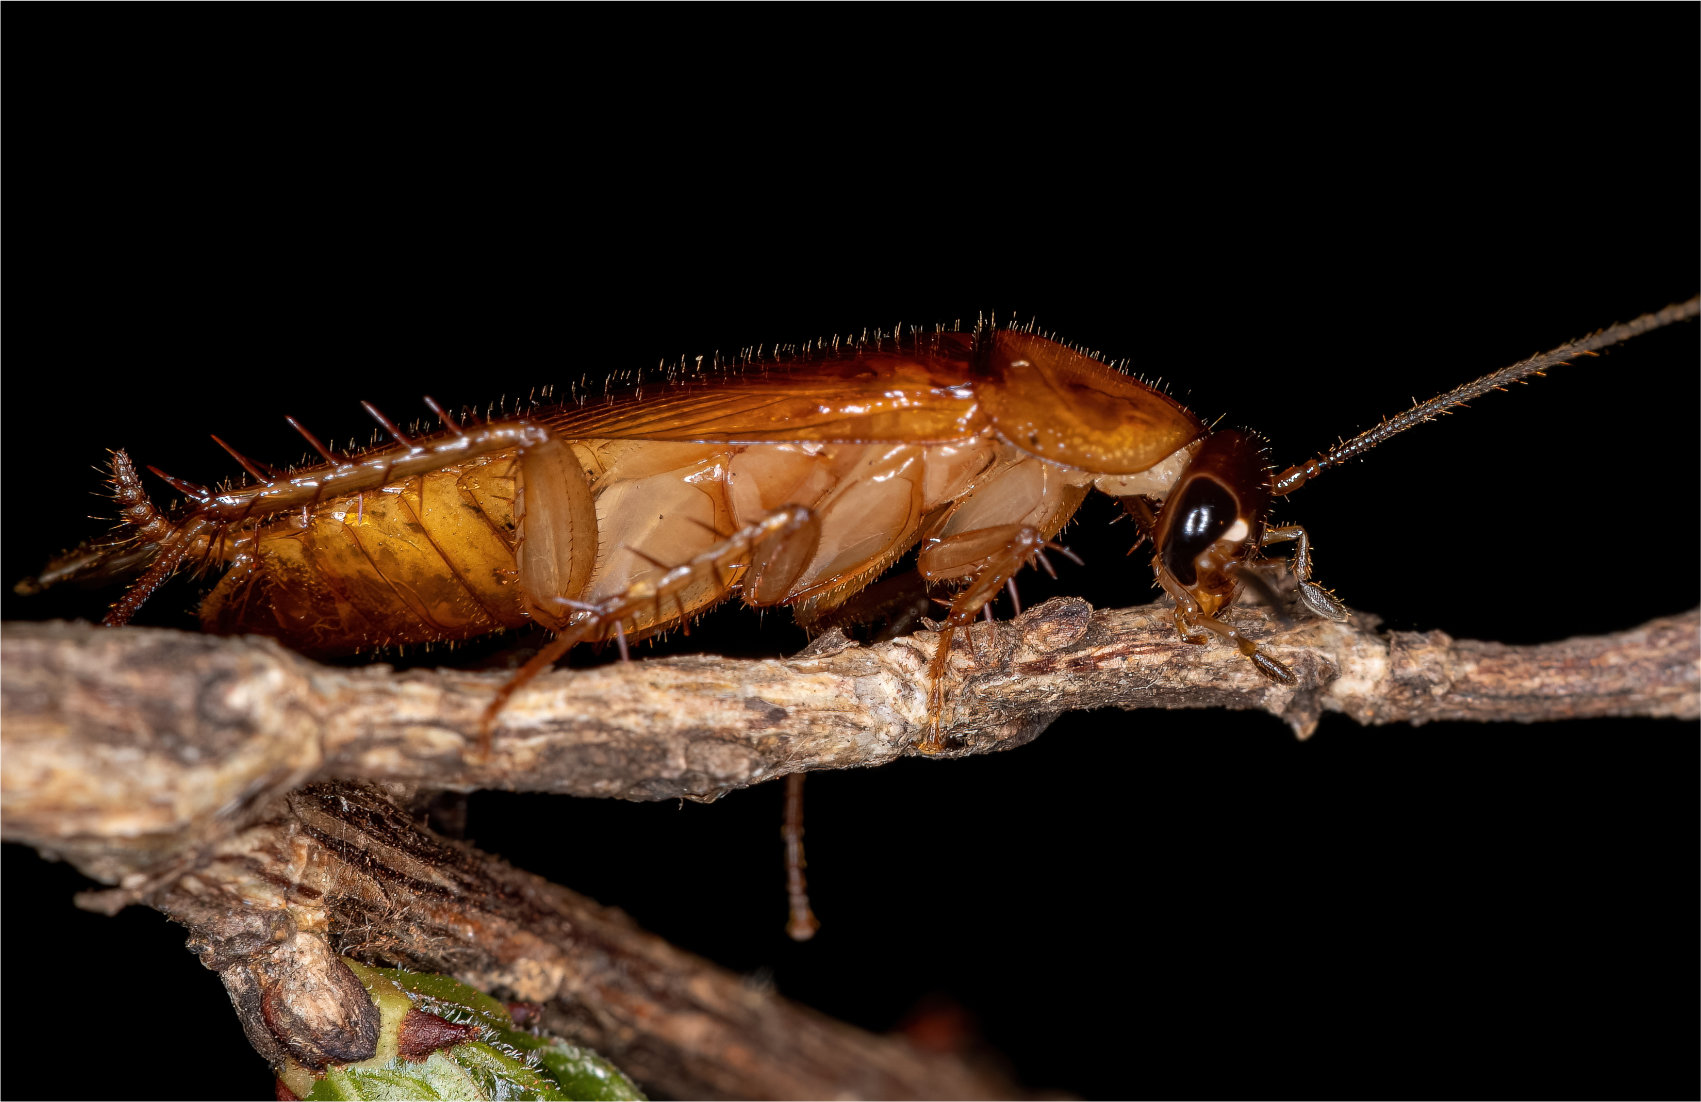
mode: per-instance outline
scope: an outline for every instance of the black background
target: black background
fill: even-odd
[[[770,7],[760,23],[647,9],[640,25],[590,27],[587,9],[347,8],[9,9],[6,28],[5,580],[16,580],[60,548],[104,531],[96,465],[112,446],[193,481],[233,474],[210,431],[273,463],[300,456],[285,413],[340,441],[369,433],[357,400],[412,417],[423,393],[456,405],[719,349],[998,313],[1027,318],[1159,377],[1204,416],[1261,429],[1290,463],[1418,397],[1697,291],[1696,10],[1515,9],[1541,22],[1490,31],[1473,8],[1010,11],[935,26],[840,12],[837,24]],[[681,945],[860,1026],[885,1031],[922,1008],[956,1007],[1027,1085],[1097,1096],[1695,1096],[1696,1092],[1696,729],[1676,721],[1360,728],[1331,716],[1306,744],[1261,714],[1073,714],[1015,753],[812,777],[807,838],[821,936],[801,947],[784,938],[777,785],[685,807],[480,793],[470,803],[477,844],[614,906]],[[1310,527],[1322,582],[1394,627],[1525,643],[1623,628],[1697,604],[1697,330],[1687,325],[1578,364],[1405,437],[1294,496],[1277,514]],[[270,1077],[244,1043],[216,979],[181,950],[182,932],[146,910],[99,918],[71,907],[80,876],[6,847],[4,1094],[265,1097]],[[1088,565],[1022,584],[1029,600],[1067,591],[1106,606],[1150,600],[1150,576],[1100,500],[1064,536]],[[691,645],[728,653],[781,653],[801,644],[794,628],[730,610]],[[100,600],[5,594],[6,619],[99,613]],[[181,581],[152,599],[144,623],[188,623],[199,590]],[[66,1077],[67,1027],[89,1070]]]

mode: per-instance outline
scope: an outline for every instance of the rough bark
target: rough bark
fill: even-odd
[[[927,721],[925,670],[939,638],[929,632],[866,648],[831,634],[791,660],[736,661],[701,655],[546,674],[518,693],[499,719],[489,757],[477,757],[479,716],[506,673],[321,667],[267,641],[73,624],[9,625],[0,661],[5,837],[68,857],[92,877],[136,888],[244,824],[257,807],[311,781],[348,778],[459,790],[491,788],[645,800],[705,799],[793,772],[879,764],[914,751]],[[1453,640],[1441,632],[1378,634],[1368,617],[1346,624],[1311,621],[1279,631],[1261,609],[1229,613],[1294,669],[1297,686],[1275,686],[1229,647],[1181,645],[1162,606],[1095,612],[1082,600],[1063,597],[1007,623],[977,624],[955,646],[943,722],[949,757],[1009,748],[1034,738],[1064,709],[1252,707],[1278,714],[1304,738],[1324,711],[1342,712],[1365,724],[1443,720],[1544,720],[1627,715],[1695,718],[1701,711],[1701,611],[1615,634],[1526,647]]]
[[[547,675],[520,692],[500,719],[488,759],[476,756],[479,714],[506,674],[323,668],[264,641],[52,623],[8,626],[0,656],[4,837],[66,858],[115,889],[85,900],[98,908],[145,902],[185,924],[204,963],[220,974],[255,1049],[276,1063],[284,1054],[309,1065],[361,1058],[374,1034],[370,1003],[337,954],[451,974],[506,997],[545,1004],[549,1029],[605,1052],[641,1080],[670,1095],[712,1097],[972,1097],[1010,1093],[1010,1084],[954,1059],[927,1056],[800,1008],[640,931],[620,915],[417,826],[391,799],[424,790],[487,787],[646,799],[711,799],[734,788],[802,770],[872,765],[912,751],[927,720],[924,672],[938,642],[929,632],[867,648],[830,635],[789,661],[672,658]],[[1701,611],[1651,622],[1628,632],[1530,647],[1455,641],[1440,633],[1377,635],[1372,619],[1284,628],[1258,609],[1229,614],[1295,670],[1297,686],[1274,686],[1229,648],[1179,645],[1164,607],[1094,613],[1082,600],[1056,599],[1007,624],[978,624],[956,646],[942,725],[953,757],[1025,743],[1066,708],[1264,708],[1307,735],[1325,710],[1370,723],[1448,719],[1521,721],[1631,715],[1695,718],[1701,711]]]

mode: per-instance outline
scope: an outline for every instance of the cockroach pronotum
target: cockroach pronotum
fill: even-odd
[[[357,454],[337,454],[291,417],[290,421],[324,462],[279,474],[218,441],[254,481],[221,491],[153,471],[188,500],[170,514],[155,508],[126,452],[113,452],[110,481],[128,532],[66,554],[17,589],[27,593],[61,581],[134,578],[105,619],[121,625],[181,566],[227,569],[199,609],[206,631],[270,635],[308,655],[331,656],[401,644],[455,641],[539,623],[555,638],[497,694],[485,726],[514,689],[580,642],[612,640],[620,646],[680,625],[736,593],[749,607],[790,606],[809,624],[833,614],[914,547],[921,579],[950,591],[944,634],[930,668],[932,724],[917,749],[939,753],[938,715],[953,630],[971,623],[1028,563],[1040,562],[1090,489],[1117,497],[1155,548],[1151,564],[1185,640],[1226,639],[1273,681],[1292,683],[1289,668],[1218,617],[1249,582],[1248,568],[1268,547],[1290,543],[1299,599],[1316,616],[1344,620],[1345,606],[1313,580],[1309,538],[1301,526],[1266,523],[1271,501],[1396,434],[1493,390],[1642,333],[1697,315],[1701,299],[1690,299],[1497,371],[1411,408],[1301,464],[1277,471],[1260,436],[1245,430],[1215,430],[1166,394],[1030,327],[914,330],[788,349],[674,376],[660,387],[584,397],[503,418],[460,421],[426,397],[443,428],[415,438],[366,403],[392,441]]]

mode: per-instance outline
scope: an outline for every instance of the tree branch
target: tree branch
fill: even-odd
[[[443,789],[494,788],[645,800],[704,799],[792,772],[878,764],[913,752],[927,718],[924,672],[938,639],[929,632],[866,648],[831,634],[792,659],[747,661],[697,655],[551,673],[519,692],[501,716],[489,760],[475,759],[479,715],[506,674],[437,670],[342,669],[320,666],[262,640],[71,624],[8,624],[0,671],[5,754],[0,769],[5,837],[65,856],[94,878],[140,890],[245,824],[261,805],[315,780],[354,778]],[[1296,687],[1272,685],[1228,647],[1180,645],[1165,607],[1094,612],[1079,598],[1049,601],[1009,623],[976,624],[955,650],[943,727],[951,757],[1008,748],[1035,738],[1064,709],[1253,707],[1280,715],[1304,738],[1327,710],[1367,723],[1490,720],[1532,721],[1630,715],[1694,718],[1701,713],[1701,611],[1654,621],[1628,632],[1526,647],[1454,640],[1439,632],[1378,634],[1369,616],[1348,624],[1311,621],[1284,630],[1262,609],[1230,612],[1295,670]]]
[[[155,889],[145,901],[191,929],[190,946],[222,978],[253,1047],[276,1066],[285,1054],[312,1067],[371,1056],[376,1033],[373,1003],[336,954],[452,975],[508,998],[541,1004],[545,1029],[605,1054],[650,1088],[681,1098],[964,1098],[1013,1096],[1010,1082],[956,1059],[924,1055],[900,1038],[878,1037],[795,1004],[640,930],[623,915],[419,827],[376,786],[339,781],[309,786],[274,803],[255,823],[206,852],[195,870]]]
[[[145,902],[187,925],[204,964],[219,972],[256,1049],[275,1063],[285,1054],[308,1064],[359,1057],[371,1005],[336,954],[446,973],[509,997],[543,1003],[551,1031],[603,1051],[654,1088],[684,1097],[993,1096],[1012,1085],[955,1059],[930,1057],[800,1008],[640,931],[621,915],[418,827],[389,798],[422,789],[491,787],[642,799],[704,798],[794,771],[876,764],[913,751],[927,717],[924,671],[938,640],[930,633],[864,648],[831,634],[791,660],[663,659],[549,674],[518,694],[502,717],[489,760],[474,760],[479,715],[505,673],[324,668],[262,640],[71,624],[8,625],[0,663],[4,837],[68,858],[87,874],[121,887],[84,899],[97,908]],[[1021,745],[1067,708],[1255,707],[1282,716],[1303,738],[1326,710],[1369,723],[1446,719],[1530,721],[1612,715],[1695,717],[1701,710],[1701,611],[1613,635],[1528,647],[1455,641],[1440,633],[1377,635],[1373,618],[1286,627],[1256,608],[1230,614],[1295,669],[1298,686],[1273,686],[1229,648],[1179,645],[1165,607],[1094,612],[1080,599],[1055,599],[1006,624],[977,624],[955,650],[943,730],[955,756]]]

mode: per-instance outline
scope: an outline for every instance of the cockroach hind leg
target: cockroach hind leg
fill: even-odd
[[[211,495],[207,487],[181,479],[175,478],[155,466],[149,465],[147,470],[179,492],[198,503],[205,503]]]
[[[211,439],[245,470],[252,477],[258,482],[268,484],[277,479],[277,472],[247,457],[216,435],[210,435]]]
[[[499,688],[479,717],[477,746],[472,758],[479,762],[487,762],[490,758],[496,721],[515,693],[562,658],[584,634],[582,627],[577,625],[559,633]]]
[[[938,646],[927,670],[928,702],[922,737],[916,746],[917,752],[927,756],[937,755],[947,749],[947,741],[943,733],[947,676],[950,669],[950,657],[953,651],[957,627],[950,619],[938,627]],[[973,635],[966,626],[965,631],[973,648]]]
[[[398,444],[404,447],[410,448],[414,446],[414,441],[403,433],[400,428],[369,401],[362,400],[360,404],[363,408],[385,431]]]
[[[554,639],[502,686],[480,717],[477,754],[481,760],[489,755],[496,719],[515,692],[559,660],[575,643],[611,630],[622,661],[630,660],[629,646],[624,621],[651,604],[675,598],[682,588],[698,577],[712,571],[718,579],[733,568],[729,560],[736,555],[767,546],[775,537],[791,531],[811,516],[809,509],[788,507],[723,538],[688,561],[671,568],[634,548],[626,548],[664,572],[658,584],[643,583],[630,586],[626,592],[596,603],[560,596],[541,598],[540,605],[577,614],[571,623],[566,623]]]
[[[445,427],[459,436],[464,435],[464,431],[459,423],[430,395],[424,395],[423,400],[424,404],[435,414]]]

